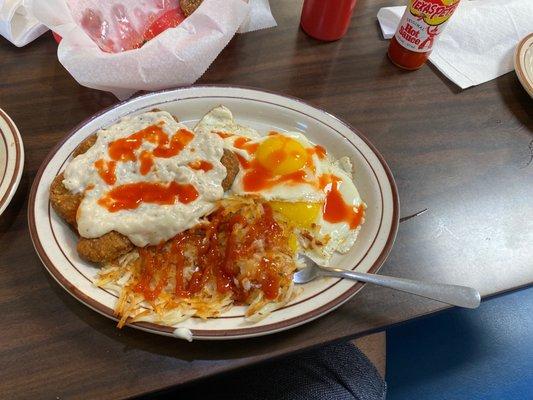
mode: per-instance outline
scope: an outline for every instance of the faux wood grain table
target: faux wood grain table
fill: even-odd
[[[476,286],[484,297],[533,283],[533,102],[521,87],[514,73],[462,92],[428,65],[413,74],[398,70],[386,58],[387,42],[381,39],[375,16],[379,8],[395,2],[390,0],[359,0],[348,36],[335,43],[319,43],[298,30],[301,1],[272,0],[271,4],[279,27],[235,37],[199,82],[253,86],[299,97],[342,118],[361,130],[375,145],[389,163],[398,185],[402,217],[427,208],[427,213],[401,223],[395,246],[381,273],[395,276]],[[186,342],[127,329],[117,330],[115,324],[74,300],[50,278],[33,250],[27,226],[27,197],[35,173],[48,151],[75,125],[94,113],[118,101],[112,95],[82,87],[59,64],[51,34],[47,34],[21,50],[0,39],[0,106],[13,118],[21,132],[27,154],[23,177],[15,199],[0,218],[0,303],[2,319],[0,338],[0,398],[119,399],[189,382],[332,341],[360,336],[443,309],[443,304],[369,285],[337,311],[304,326],[271,336],[231,342]]]

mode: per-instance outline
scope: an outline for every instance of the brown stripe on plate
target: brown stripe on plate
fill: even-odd
[[[515,52],[514,59],[515,70],[519,78],[520,82],[524,85],[527,92],[533,97],[533,86],[531,83],[532,77],[526,76],[526,72],[523,68],[523,63],[519,56],[522,52],[522,48],[527,42],[533,38],[533,32],[522,39],[518,45]],[[533,42],[529,46],[529,51],[533,51]],[[525,49],[524,54],[528,51],[528,49]]]
[[[8,202],[14,193],[12,193],[14,186],[16,186],[20,172],[22,157],[22,146],[19,135],[17,133],[18,131],[14,124],[6,113],[0,108],[0,117],[5,121],[9,128],[15,144],[15,164],[13,174],[4,194],[0,199],[0,210]],[[7,170],[10,151],[7,145],[7,140],[4,132],[0,128],[0,133],[4,141],[4,145],[6,150],[6,164],[4,172],[0,182],[0,187],[3,183]]]

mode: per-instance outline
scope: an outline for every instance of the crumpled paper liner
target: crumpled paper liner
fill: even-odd
[[[63,37],[58,49],[58,60],[80,84],[92,88],[112,92],[120,99],[128,98],[138,90],[153,91],[173,87],[191,85],[203,74],[241,26],[246,31],[275,26],[275,22],[269,9],[267,0],[250,0],[249,4],[243,0],[205,0],[195,12],[175,28],[169,29],[147,43],[142,48],[118,53],[107,53],[102,51],[75,22],[65,0],[28,0],[30,10],[37,19],[49,28]]]
[[[43,25],[28,12],[23,0],[0,0],[0,34],[9,41],[18,47],[23,47],[40,36],[47,31],[47,28]]]

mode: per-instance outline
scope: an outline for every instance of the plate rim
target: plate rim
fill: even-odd
[[[4,110],[0,108],[0,118],[5,122],[9,129],[9,132],[4,132],[0,127],[0,134],[4,139],[6,146],[6,169],[5,173],[7,173],[7,169],[10,159],[13,160],[13,153],[7,145],[6,135],[8,134],[13,140],[15,147],[14,162],[15,162],[13,174],[5,192],[0,199],[0,215],[2,215],[5,210],[9,205],[18,188],[23,173],[25,156],[22,138],[18,129],[14,122]]]
[[[514,58],[514,63],[516,75],[518,76],[520,82],[528,94],[533,98],[533,76],[529,77],[526,73],[523,67],[523,63],[521,55],[524,47],[526,43],[531,42],[529,48],[533,48],[533,33],[530,33],[523,38],[519,43],[516,48]]]
[[[393,246],[398,231],[400,206],[398,191],[392,172],[381,154],[363,133],[344,120],[310,103],[296,97],[258,88],[235,85],[229,85],[203,84],[157,91],[144,94],[120,102],[106,108],[88,117],[71,129],[48,153],[41,164],[33,181],[28,202],[28,223],[30,235],[34,248],[45,269],[50,273],[56,282],[66,290],[69,294],[88,307],[109,318],[116,321],[113,310],[82,292],[59,272],[47,255],[37,233],[35,222],[35,204],[37,191],[44,172],[49,163],[63,145],[80,129],[92,121],[107,113],[132,101],[147,97],[152,97],[171,92],[178,93],[198,89],[237,89],[274,95],[302,104],[328,116],[347,128],[362,140],[376,157],[384,171],[391,190],[392,202],[392,214],[391,227],[385,245],[377,258],[369,269],[369,273],[376,273],[387,258]],[[238,339],[266,335],[293,328],[318,318],[332,311],[346,302],[362,289],[365,284],[361,282],[357,283],[337,297],[315,309],[289,319],[262,326],[255,326],[225,330],[211,330],[191,329],[195,340]],[[163,325],[147,322],[128,323],[127,326],[162,335],[172,336],[175,328]]]

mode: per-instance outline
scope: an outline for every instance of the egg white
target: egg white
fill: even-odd
[[[260,136],[258,132],[252,128],[240,125],[235,122],[233,115],[229,109],[222,105],[216,107],[207,113],[197,124],[193,129],[195,133],[208,134],[219,132],[226,132],[234,135],[247,137],[248,138],[259,138]]]
[[[299,252],[304,253],[321,265],[328,265],[331,258],[335,252],[347,253],[356,241],[360,228],[351,229],[347,222],[333,223],[324,220],[322,210],[326,195],[317,185],[300,184],[282,184],[256,192],[249,192],[244,189],[242,180],[246,171],[241,168],[233,184],[230,195],[242,196],[247,195],[255,195],[269,201],[320,203],[321,209],[312,227],[295,227],[295,232],[299,246]],[[224,107],[217,107],[205,116],[197,127],[203,132],[225,132],[234,135],[224,139],[224,147],[236,153],[249,161],[254,157],[244,150],[236,148],[233,144],[237,137],[244,136],[252,140],[248,143],[262,143],[269,136],[260,136],[256,131],[236,124],[230,111]],[[356,207],[363,203],[352,177],[352,164],[348,156],[335,161],[329,157],[321,159],[315,154],[312,156],[316,171],[313,178],[317,180],[321,174],[332,174],[341,179],[339,190],[346,204]],[[311,148],[316,145],[299,132],[280,132],[280,134],[291,138],[297,141],[305,148]],[[308,238],[312,237],[312,244]]]
[[[347,253],[353,246],[356,241],[360,230],[360,226],[354,229],[350,228],[349,224],[345,222],[333,223],[324,220],[323,213],[320,212],[316,221],[316,228],[312,229],[308,232],[314,239],[315,243],[318,242],[324,244],[321,246],[313,246],[307,249],[302,246],[302,252],[308,256],[320,265],[327,266],[335,252],[343,254]],[[345,203],[352,206],[357,207],[362,204],[362,200],[352,178],[351,171],[351,162],[346,158],[331,164],[329,172],[341,179],[339,186],[339,191]],[[304,239],[303,236],[300,234],[298,238],[301,243]],[[340,166],[343,165],[347,170],[344,169]]]

